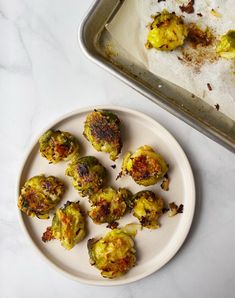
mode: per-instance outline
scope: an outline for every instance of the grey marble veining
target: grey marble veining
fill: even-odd
[[[159,297],[190,298],[227,298],[234,297],[235,287],[234,279],[235,273],[235,239],[234,235],[235,225],[234,215],[235,205],[235,190],[234,186],[235,172],[235,155],[231,153],[152,103],[86,59],[78,46],[77,37],[78,24],[93,0],[73,0],[0,0],[0,137],[1,141],[0,152],[1,205],[0,210],[0,298],[72,297],[125,298]],[[152,116],[172,132],[183,147],[190,160],[195,176],[197,191],[196,213],[190,233],[180,251],[165,267],[151,276],[130,285],[110,288],[86,286],[67,279],[49,267],[37,254],[28,242],[18,224],[15,193],[16,179],[24,156],[29,145],[45,126],[56,117],[77,108],[96,104],[118,104],[137,109]]]

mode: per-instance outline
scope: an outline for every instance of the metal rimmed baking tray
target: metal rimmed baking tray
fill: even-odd
[[[106,27],[121,6],[124,0],[96,0],[81,24],[79,31],[79,42],[85,54],[93,61],[142,94],[155,103],[184,121],[196,129],[235,153],[235,122],[214,108],[201,99],[193,96],[187,91],[155,75],[147,70],[136,61],[130,61],[130,57],[125,52],[111,37]],[[115,51],[110,51],[110,44]]]

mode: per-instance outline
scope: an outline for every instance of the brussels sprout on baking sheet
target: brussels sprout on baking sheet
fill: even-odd
[[[163,10],[162,12],[153,17],[154,19],[150,26],[150,32],[149,30],[146,46],[148,48],[154,48],[163,51],[171,51],[184,44],[184,42],[188,34],[188,31],[187,27],[184,23],[183,18],[178,16],[174,13],[169,13],[167,10]]]

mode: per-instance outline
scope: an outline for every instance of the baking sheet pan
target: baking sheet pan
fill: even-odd
[[[111,20],[121,6],[124,0],[96,0],[93,5],[82,22],[79,31],[79,42],[85,54],[93,61],[142,94],[155,103],[184,121],[196,129],[235,153],[235,122],[231,119],[215,109],[201,99],[194,96],[187,91],[161,78],[156,76],[147,70],[135,60],[131,61],[124,51],[111,37],[105,27]]]

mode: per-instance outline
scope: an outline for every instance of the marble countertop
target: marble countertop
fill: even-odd
[[[0,38],[2,42],[0,49],[0,133],[1,140],[0,153],[1,174],[0,243],[0,298],[75,297],[120,297],[124,298],[161,297],[187,298],[194,297],[207,298],[234,297],[235,287],[234,279],[235,273],[235,239],[234,235],[235,225],[234,215],[235,205],[235,190],[234,186],[235,170],[235,155],[225,149],[149,101],[86,59],[78,46],[77,37],[78,25],[92,1],[72,0],[0,0]],[[24,156],[28,147],[38,133],[53,119],[65,113],[81,107],[99,104],[115,104],[137,109],[155,118],[171,132],[183,147],[191,163],[195,175],[197,195],[196,213],[190,233],[185,243],[179,252],[165,267],[145,279],[129,285],[109,288],[87,286],[70,280],[50,268],[37,254],[28,242],[18,223],[15,197],[16,179]]]

